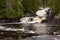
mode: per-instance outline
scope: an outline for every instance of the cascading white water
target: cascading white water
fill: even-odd
[[[37,16],[36,17],[24,17],[20,19],[21,22],[20,23],[25,23],[26,24],[26,23],[41,23],[43,20],[46,20],[46,14],[47,12],[50,8],[44,8],[45,9],[39,10],[36,13]],[[46,24],[42,24],[42,25],[45,25],[41,27],[41,24],[37,24],[37,27],[36,24],[33,25],[35,29],[36,28],[36,31],[33,31],[28,29],[29,27],[26,27],[26,29],[25,29],[25,26],[29,26],[29,25],[32,26],[30,24],[28,25],[29,24],[25,25],[22,29],[15,29],[15,28],[6,28],[6,27],[0,26],[0,28],[1,30],[6,30],[6,31],[21,31],[26,33],[38,33],[39,34],[39,32],[44,33],[45,30],[45,33],[46,33],[46,27],[47,25]],[[40,28],[42,28],[40,29]],[[24,25],[24,24],[23,25]],[[32,27],[31,27],[32,28]],[[42,29],[42,30],[41,30]]]
[[[38,10],[36,13],[37,16],[35,17],[30,18],[32,17],[24,17],[20,19],[21,22],[19,23],[40,23],[44,20],[47,20],[47,17],[51,16],[51,12],[52,12],[49,7],[43,9],[42,10]],[[33,20],[30,20],[31,19]]]

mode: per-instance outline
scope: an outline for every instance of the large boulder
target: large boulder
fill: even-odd
[[[38,10],[36,13],[37,16],[42,17],[46,15],[46,14],[45,10]]]
[[[37,16],[42,17],[46,20],[50,18],[51,18],[52,12],[51,8],[48,7],[41,10],[38,10],[36,13]]]

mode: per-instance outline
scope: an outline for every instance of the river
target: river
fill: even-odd
[[[29,24],[25,23],[27,24],[7,24],[0,26],[3,27],[15,29],[20,29],[24,28],[24,29],[23,33],[22,31],[12,31],[8,30],[10,31],[0,30],[0,40],[60,40],[60,26],[57,26],[53,25],[53,26],[47,23],[48,24],[44,23],[42,24],[37,23],[33,24]],[[36,33],[33,33],[34,32]]]

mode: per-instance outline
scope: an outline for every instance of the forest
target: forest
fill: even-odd
[[[60,13],[60,0],[0,0],[0,19],[18,19],[24,16],[26,16],[24,15],[28,12],[34,11],[35,13],[37,11],[39,7],[51,7],[52,10],[54,15],[56,15]]]

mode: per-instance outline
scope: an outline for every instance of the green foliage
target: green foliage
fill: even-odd
[[[60,9],[60,0],[44,0],[46,1],[42,0],[0,0],[0,19],[3,18],[13,19],[14,18],[19,18],[23,16],[24,16],[24,12],[28,12],[35,11],[36,12],[40,6],[44,6],[42,7],[47,6],[48,6],[52,8],[54,14],[58,14],[57,13]],[[44,5],[44,3],[45,3],[45,4]]]
[[[23,11],[27,12],[31,12],[32,10],[35,11],[37,10],[40,5],[40,4],[39,0],[24,0],[22,1],[23,7],[26,9]]]
[[[24,14],[23,9],[24,9],[22,5],[20,0],[4,0],[0,0],[0,18],[5,18],[9,19],[18,18],[22,17]],[[17,2],[19,1],[19,3]]]
[[[19,4],[20,2],[20,0],[18,4],[18,0],[10,0],[8,1],[12,3],[13,4],[7,5],[6,11],[7,9],[6,13],[7,11],[6,16],[6,17],[10,19],[17,18],[21,17],[23,14],[23,9],[21,4]],[[7,4],[8,4],[8,3],[7,2]]]
[[[60,6],[60,0],[47,0],[47,5],[52,8],[54,14],[57,14],[58,10],[59,12]]]
[[[0,18],[3,18],[3,14],[6,13],[6,4],[5,6],[6,2],[5,4],[6,0],[0,0]]]

